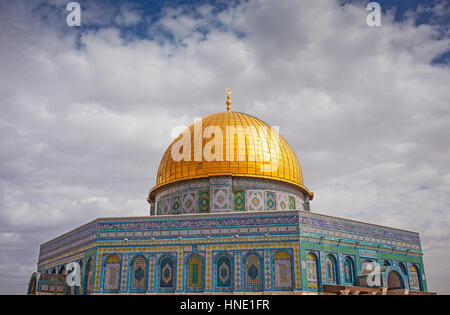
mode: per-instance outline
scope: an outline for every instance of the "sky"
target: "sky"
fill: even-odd
[[[429,291],[450,294],[450,103],[450,5],[448,1],[378,1],[382,9],[381,27],[369,27],[366,22],[368,1],[325,0],[171,1],[81,1],[81,26],[69,27],[66,21],[68,0],[0,0],[0,263],[0,294],[25,294],[31,273],[35,271],[40,244],[99,217],[124,216],[144,216],[148,214],[147,193],[155,184],[160,159],[170,142],[173,127],[192,124],[195,118],[225,110],[225,88],[232,88],[232,110],[254,115],[279,129],[296,153],[302,166],[305,185],[316,194],[310,206],[313,212],[420,232]]]

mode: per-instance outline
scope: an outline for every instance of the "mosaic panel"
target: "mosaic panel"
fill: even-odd
[[[248,190],[247,193],[248,207],[248,211],[252,212],[259,211],[263,211],[264,209],[264,192],[259,190]]]
[[[289,196],[289,209],[291,210],[295,210],[296,208],[295,198],[293,196]]]
[[[174,265],[173,261],[170,257],[166,257],[161,260],[160,265],[160,277],[159,275],[160,280],[159,287],[167,289],[174,288],[175,283],[174,274]]]
[[[268,210],[276,210],[276,205],[277,207],[276,200],[276,194],[275,192],[271,192],[267,191],[266,194],[265,209]]]
[[[128,255],[124,255],[123,257],[122,272],[122,277],[121,290],[123,291],[127,290],[127,273],[128,259]]]
[[[132,277],[133,277],[133,288],[138,289],[145,289],[146,271],[146,261],[144,257],[143,256],[139,256],[135,258],[134,257]]]
[[[161,215],[162,213],[162,201],[159,200],[157,203],[157,215]]]
[[[295,285],[298,290],[299,288],[300,290],[302,281],[301,280],[301,272],[302,274],[301,268],[300,255],[298,246],[295,246],[294,251],[294,267],[295,281]]]
[[[211,262],[212,256],[211,248],[208,246],[206,253],[206,273],[205,277],[206,285],[206,289],[209,290],[212,288],[212,274],[211,269],[212,271],[212,266]]]
[[[189,261],[188,272],[189,270],[189,277],[188,282],[190,287],[195,288],[200,288],[202,285],[202,262],[201,258],[197,255],[194,255]]]
[[[270,251],[265,251],[264,254],[265,275],[265,286],[266,290],[272,289],[271,288],[271,284],[272,286],[271,279],[271,267],[270,260],[271,256]]]
[[[288,197],[286,194],[282,193],[277,193],[277,202],[278,200],[277,210],[288,210],[289,204]]]
[[[182,208],[182,212],[187,214],[194,213],[195,211],[196,197],[196,193],[194,192],[187,192],[189,193],[184,193],[182,196],[182,204],[183,204]]]
[[[120,266],[120,263],[108,263],[105,265],[104,284],[104,289],[108,291],[115,291],[119,289]]]
[[[149,261],[149,272],[148,289],[150,291],[154,291],[154,282],[155,264],[155,258],[154,256],[150,256]]]
[[[202,212],[209,212],[210,210],[210,206],[209,191],[200,191],[199,194],[199,211]]]
[[[175,196],[173,197],[172,210],[172,214],[180,214],[181,210],[181,205],[180,196]]]
[[[171,209],[170,205],[171,201],[170,203],[170,198],[167,198],[162,201],[162,209],[161,214],[164,215],[169,215],[170,213],[170,209]]]
[[[225,255],[221,255],[217,261],[216,266],[216,279],[217,287],[222,288],[231,288],[232,284],[232,267],[231,262],[229,257]]]
[[[261,266],[261,262],[259,258],[256,254],[250,253],[246,258],[246,288],[253,289],[262,289]]]
[[[274,279],[274,285],[276,289],[292,289],[293,285],[292,284],[292,274],[291,259],[289,258],[284,258],[282,259],[274,259],[274,270],[275,274]]]
[[[235,289],[239,291],[242,288],[241,283],[241,256],[240,252],[236,252],[234,257],[235,275]]]
[[[234,190],[233,192],[234,196],[233,200],[234,206],[234,210],[237,211],[245,211],[245,199],[244,190]]]
[[[212,210],[215,212],[225,211],[229,211],[231,209],[230,204],[230,188],[226,187],[221,187],[223,188],[213,188],[212,191],[212,206],[213,204]]]

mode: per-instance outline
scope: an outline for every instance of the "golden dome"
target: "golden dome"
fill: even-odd
[[[285,139],[274,129],[259,119],[247,114],[229,111],[212,114],[206,117],[190,126],[173,141],[166,151],[161,160],[157,175],[157,184],[150,192],[149,200],[154,200],[154,193],[160,188],[168,184],[185,180],[227,175],[245,177],[262,178],[285,182],[297,187],[312,199],[314,195],[303,184],[302,173],[299,162],[294,152]],[[205,156],[205,146],[208,146],[206,152],[217,153],[215,160]],[[213,139],[221,142],[223,151],[211,145]],[[173,158],[173,151],[185,155],[182,160]],[[218,126],[220,130],[217,134],[210,130],[217,130]],[[197,156],[200,151],[200,160]],[[278,146],[272,144],[279,142]],[[240,145],[245,140],[245,145]],[[222,129],[222,137],[219,136]],[[228,131],[233,129],[235,133]],[[185,145],[181,145],[184,141]]]

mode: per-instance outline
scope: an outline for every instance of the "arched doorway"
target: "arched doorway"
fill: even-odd
[[[280,251],[274,255],[273,260],[274,281],[274,285],[275,289],[288,290],[293,288],[292,267],[292,260],[291,256],[288,252],[284,251]]]
[[[401,276],[397,271],[393,270],[388,274],[387,283],[388,290],[389,289],[401,289],[405,288],[402,276]]]

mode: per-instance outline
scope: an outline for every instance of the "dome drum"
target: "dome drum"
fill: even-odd
[[[305,194],[299,189],[296,186],[277,181],[257,178],[245,177],[217,176],[208,178],[188,180],[167,185],[159,190],[155,195],[155,201],[150,214],[153,215],[170,215],[204,213],[233,212],[255,212],[285,210],[300,210],[309,211],[309,196]]]

